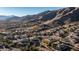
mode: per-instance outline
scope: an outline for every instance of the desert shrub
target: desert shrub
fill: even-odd
[[[68,32],[64,30],[63,30],[59,32],[59,36],[63,38],[66,38],[64,37],[68,36]]]
[[[40,46],[40,41],[37,39],[33,39],[32,41],[31,39],[30,46],[34,46],[32,45],[36,46]]]
[[[52,32],[48,32],[48,35],[51,36],[54,34]]]
[[[47,45],[51,42],[50,41],[49,39],[44,39],[41,41]]]
[[[69,31],[74,32],[74,27],[69,29],[71,30]]]

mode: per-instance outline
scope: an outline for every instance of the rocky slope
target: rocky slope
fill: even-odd
[[[37,14],[33,15],[29,15],[18,18],[16,17],[17,18],[12,18],[12,21],[10,20],[9,19],[7,23],[6,21],[1,24],[4,25],[5,25],[5,29],[3,25],[3,27],[1,27],[0,32],[0,50],[9,50],[13,51],[11,50],[18,51],[16,50],[29,51],[79,51],[79,8],[75,7],[67,7],[69,8],[65,8],[57,10],[51,11],[47,11]],[[18,21],[15,20],[17,19]]]

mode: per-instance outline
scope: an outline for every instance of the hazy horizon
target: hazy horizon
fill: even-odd
[[[2,15],[7,16],[12,16],[12,15],[16,16],[20,16],[31,15],[35,14],[49,10],[56,10],[62,8],[60,7],[0,7],[0,15],[4,16]]]

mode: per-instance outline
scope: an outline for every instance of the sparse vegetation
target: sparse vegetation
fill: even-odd
[[[60,10],[62,11],[57,10],[59,11],[49,11],[49,13],[46,12],[44,15],[38,14],[33,16],[32,14],[33,19],[34,17],[35,19],[25,22],[25,20],[23,21],[12,23],[14,22],[3,23],[3,24],[8,26],[4,27],[1,27],[0,30],[0,48],[1,52],[3,50],[13,51],[11,50],[17,51],[21,50],[22,51],[70,51],[74,50],[75,51],[79,51],[79,23],[78,19],[76,22],[74,19],[77,19],[77,17],[75,18],[73,18],[73,14],[75,16],[77,11],[78,13],[79,11],[79,10],[77,10],[75,11],[73,7],[73,10],[72,8],[67,8],[66,10],[64,9]],[[77,14],[78,16],[79,18],[79,14]],[[41,15],[42,17],[39,16]],[[74,10],[75,12],[74,14]],[[71,13],[72,11],[72,15]],[[28,17],[30,17],[29,15]],[[72,21],[74,20],[74,22]],[[51,17],[48,17],[49,16]]]

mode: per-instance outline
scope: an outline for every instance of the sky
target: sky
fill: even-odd
[[[4,15],[8,16],[9,15],[20,16],[31,15],[39,13],[44,11],[51,10],[56,10],[62,8],[60,7],[0,7],[0,15]]]

